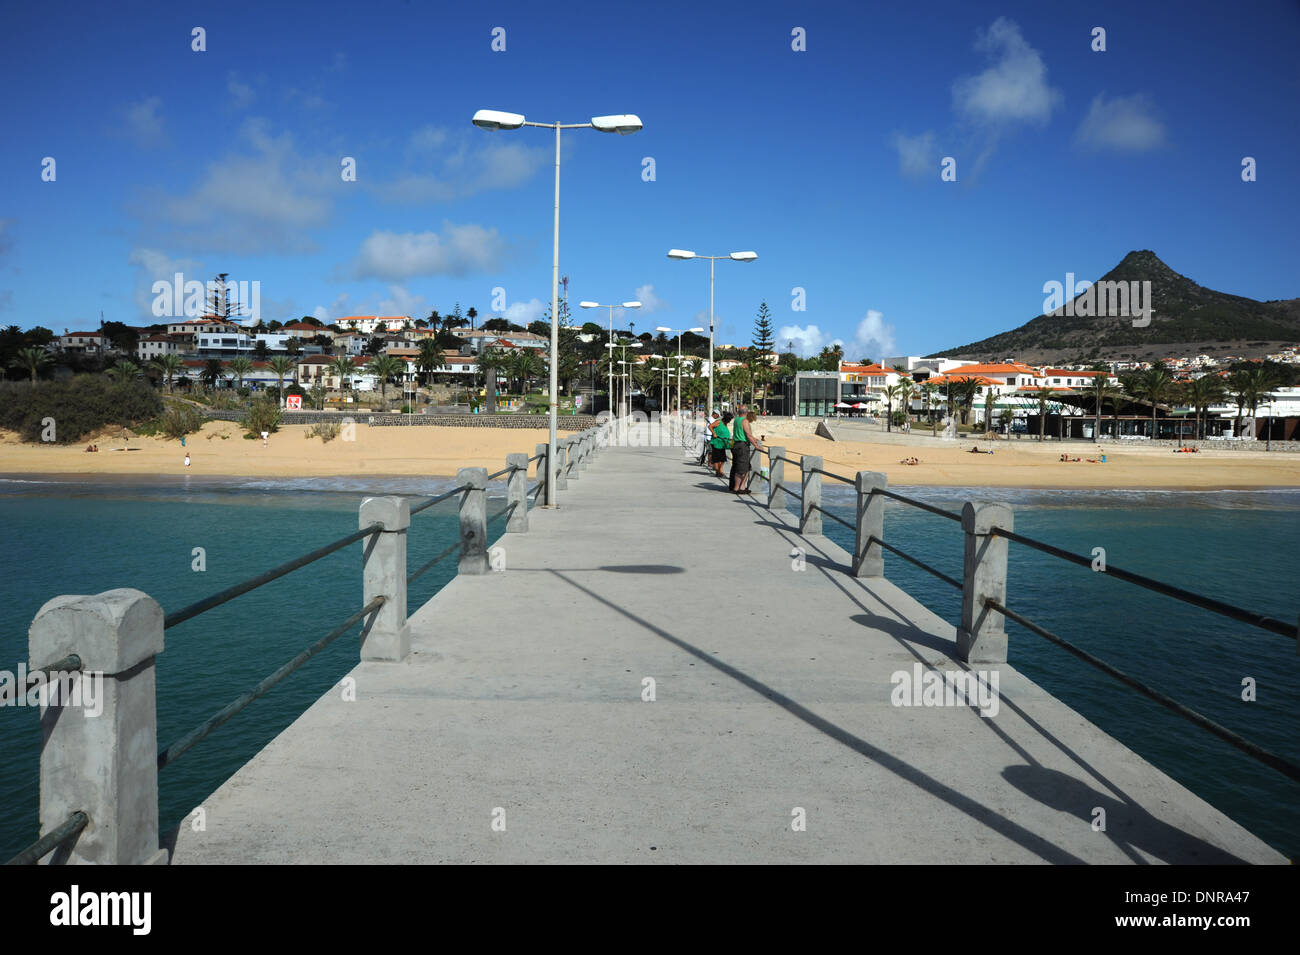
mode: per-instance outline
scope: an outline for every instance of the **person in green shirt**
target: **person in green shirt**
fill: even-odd
[[[733,492],[740,494],[750,494],[749,484],[753,453],[764,448],[753,433],[751,425],[756,419],[756,414],[741,405],[731,431],[734,443],[733,450],[733,465],[730,477],[730,487]]]
[[[712,435],[710,442],[710,463],[716,475],[721,479],[722,475],[722,469],[727,457],[727,449],[731,442],[731,433],[727,427],[731,417],[729,413],[723,418],[715,410],[709,429]]]

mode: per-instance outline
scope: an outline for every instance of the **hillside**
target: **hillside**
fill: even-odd
[[[1011,357],[1030,362],[1132,357],[1138,359],[1176,354],[1228,354],[1255,357],[1300,340],[1300,298],[1266,303],[1209,289],[1172,270],[1150,250],[1132,251],[1098,282],[1150,281],[1154,312],[1147,327],[1134,327],[1130,318],[1070,316],[1063,309],[1057,314],[1042,314],[1017,328],[982,340],[939,352],[936,356],[958,356],[981,360],[994,360]]]

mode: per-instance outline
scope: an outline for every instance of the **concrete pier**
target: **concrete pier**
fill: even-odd
[[[675,448],[611,448],[591,457],[581,480],[560,496],[560,508],[531,511],[526,532],[498,538],[506,570],[459,576],[409,619],[410,653],[403,662],[362,661],[353,671],[356,700],[330,691],[205,801],[206,830],[180,826],[174,863],[752,862],[953,863],[1282,863],[1281,855],[1004,663],[962,664],[955,629],[875,572],[876,552],[860,577],[850,555],[819,534],[800,537],[798,514],[766,509],[758,480],[752,500],[738,499]],[[984,716],[973,706],[898,705],[897,673],[996,673],[996,715]]]

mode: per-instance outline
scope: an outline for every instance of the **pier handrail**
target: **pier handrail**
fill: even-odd
[[[486,468],[461,468],[454,488],[415,503],[403,496],[367,497],[361,502],[360,529],[168,615],[146,593],[118,589],[93,596],[60,598],[47,603],[31,626],[32,657],[60,655],[56,662],[33,668],[32,673],[89,671],[116,684],[117,690],[104,693],[104,720],[55,720],[42,742],[41,816],[64,820],[14,857],[16,863],[33,863],[64,846],[69,861],[112,864],[153,862],[166,857],[158,842],[157,777],[161,771],[362,621],[361,660],[400,662],[409,653],[408,586],[453,552],[460,551],[459,574],[480,574],[489,571],[487,527],[505,517],[505,533],[527,532],[529,501],[552,479],[562,491],[565,477],[577,479],[593,453],[604,445],[600,428],[590,428],[564,441],[564,466],[547,467],[547,445],[538,445],[535,455],[509,454],[504,468],[489,475]],[[156,749],[155,657],[164,648],[162,632],[364,539],[362,608],[161,752]],[[460,538],[410,575],[406,574],[406,540],[411,516],[454,497],[460,497]],[[488,482],[507,476],[505,505],[489,517],[486,512]],[[68,773],[67,753],[97,753],[81,772]],[[538,461],[535,489],[528,491],[527,471]],[[68,652],[69,638],[78,640],[76,652]]]
[[[1006,542],[1013,542],[1091,570],[1095,560],[1014,532],[1010,507],[998,504],[980,505],[967,503],[960,514],[890,491],[884,474],[860,471],[853,480],[824,468],[820,457],[801,454],[800,465],[807,497],[776,483],[776,460],[767,449],[762,449],[772,462],[769,507],[785,492],[801,499],[800,533],[820,533],[821,514],[857,532],[852,571],[858,576],[883,576],[882,550],[891,552],[963,593],[962,624],[958,631],[958,656],[971,663],[1005,663],[1007,642],[1003,626],[985,611],[991,611],[1028,629],[1294,781],[1300,781],[1300,766],[1250,741],[1078,647],[1005,606],[1006,576]],[[966,539],[963,581],[957,580],[883,540],[883,512],[870,506],[873,498],[887,498],[962,524]],[[1299,626],[1108,564],[1095,570],[1182,602],[1296,641],[1300,652]],[[821,506],[820,478],[824,476],[858,487],[858,522],[857,527]],[[783,448],[778,449],[780,461],[789,460]]]

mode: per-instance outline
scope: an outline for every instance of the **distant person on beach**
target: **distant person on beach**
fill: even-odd
[[[190,456],[187,452],[184,458],[184,466],[188,468],[191,466],[191,461]]]
[[[265,430],[261,432],[261,437],[263,441],[263,446],[267,448],[269,433]]]

